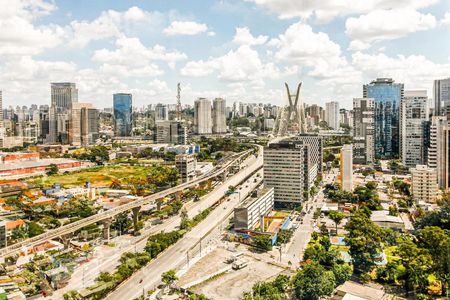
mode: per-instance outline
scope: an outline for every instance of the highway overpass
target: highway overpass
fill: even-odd
[[[42,243],[48,240],[56,238],[62,238],[88,225],[105,220],[111,219],[115,216],[121,213],[131,211],[135,214],[137,214],[142,206],[154,203],[158,200],[167,196],[195,186],[203,182],[214,178],[221,177],[225,178],[230,170],[251,155],[254,150],[248,150],[241,153],[235,154],[224,160],[220,166],[208,173],[192,181],[184,183],[150,195],[143,198],[91,216],[46,232],[42,234],[25,240],[7,247],[0,249],[0,257],[4,257],[25,251],[28,248]],[[262,155],[262,147],[259,147],[259,155]]]

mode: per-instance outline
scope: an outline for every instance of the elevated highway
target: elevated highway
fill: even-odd
[[[119,214],[125,212],[133,211],[135,222],[136,224],[137,214],[142,206],[150,204],[155,204],[157,200],[166,197],[170,195],[195,186],[203,182],[219,177],[226,179],[229,171],[237,165],[239,166],[255,150],[248,150],[241,153],[235,154],[223,161],[220,166],[208,173],[194,180],[167,189],[150,195],[138,200],[120,206],[113,209],[102,212],[83,219],[46,232],[42,234],[4,248],[0,249],[0,257],[10,256],[14,254],[26,251],[27,248],[40,244],[48,240],[56,238],[63,238],[88,225],[110,219]],[[262,155],[262,147],[259,147],[259,155]]]

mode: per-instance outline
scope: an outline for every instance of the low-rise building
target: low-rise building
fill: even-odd
[[[371,221],[383,228],[388,228],[396,230],[404,231],[405,227],[405,225],[402,219],[398,216],[394,216],[389,214],[389,211],[385,210],[380,210],[382,211],[372,211],[371,218],[370,216]]]
[[[421,201],[424,201],[428,203],[435,203],[438,193],[438,188],[437,173],[436,169],[428,167],[425,165],[417,165],[416,167],[411,169],[412,178],[412,182],[411,187],[413,199],[418,203]]]
[[[252,230],[261,220],[265,216],[273,210],[274,206],[274,188],[264,188],[257,191],[246,199],[245,199],[243,203],[234,209],[234,228],[237,230]]]
[[[186,182],[191,180],[195,177],[197,161],[195,155],[191,154],[178,154],[180,155],[176,155],[175,160],[176,166],[179,172],[181,178],[183,182]]]
[[[374,285],[375,284],[369,285],[365,285],[352,281],[347,281],[340,285],[336,288],[331,299],[334,300],[381,300],[392,299],[391,295],[387,294],[384,290],[382,286]]]

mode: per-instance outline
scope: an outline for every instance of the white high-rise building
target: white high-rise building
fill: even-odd
[[[212,130],[211,101],[205,98],[200,98],[195,101],[194,106],[194,128],[196,134],[211,134]]]
[[[339,130],[340,126],[340,116],[339,103],[334,101],[326,103],[325,118],[326,123],[327,121],[328,126],[334,129],[335,130]]]
[[[269,144],[264,150],[264,183],[266,187],[273,187],[275,191],[275,201],[280,204],[285,203],[290,203],[299,204],[307,199],[306,195],[310,188],[309,176],[310,172],[310,168],[315,168],[309,162],[309,146],[300,141],[283,140],[278,142]]]
[[[340,157],[340,172],[341,188],[344,192],[345,191],[351,192],[353,189],[353,148],[351,144],[347,144],[342,147]]]
[[[427,90],[418,90],[416,91],[405,91],[404,96],[401,101],[400,112],[400,153],[403,164],[408,167],[414,167],[417,165],[422,165],[426,162],[425,155],[426,151],[425,146],[425,127],[429,117]]]
[[[428,167],[425,165],[417,165],[416,167],[411,169],[412,179],[411,189],[413,198],[416,202],[423,201],[430,203],[434,203],[436,200],[438,192],[437,175],[436,169]]]
[[[213,101],[213,112],[212,110],[213,115],[212,122],[213,120],[213,125],[212,132],[218,134],[225,133],[227,132],[226,119],[226,100],[221,98],[215,98]]]
[[[450,190],[450,121],[448,121],[446,116],[433,116],[430,131],[430,146],[428,150],[428,166],[437,170],[437,175],[439,188],[446,190]]]

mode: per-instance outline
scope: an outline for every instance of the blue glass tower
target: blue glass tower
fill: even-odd
[[[132,95],[130,94],[119,93],[113,95],[113,105],[115,125],[115,136],[130,136],[132,129]]]
[[[399,134],[400,104],[404,91],[404,84],[396,83],[390,78],[378,78],[369,84],[363,85],[363,98],[375,98],[375,113],[374,117],[375,125],[375,139],[374,144],[375,154],[375,158],[380,159],[390,159],[399,157],[399,143],[400,139]]]

